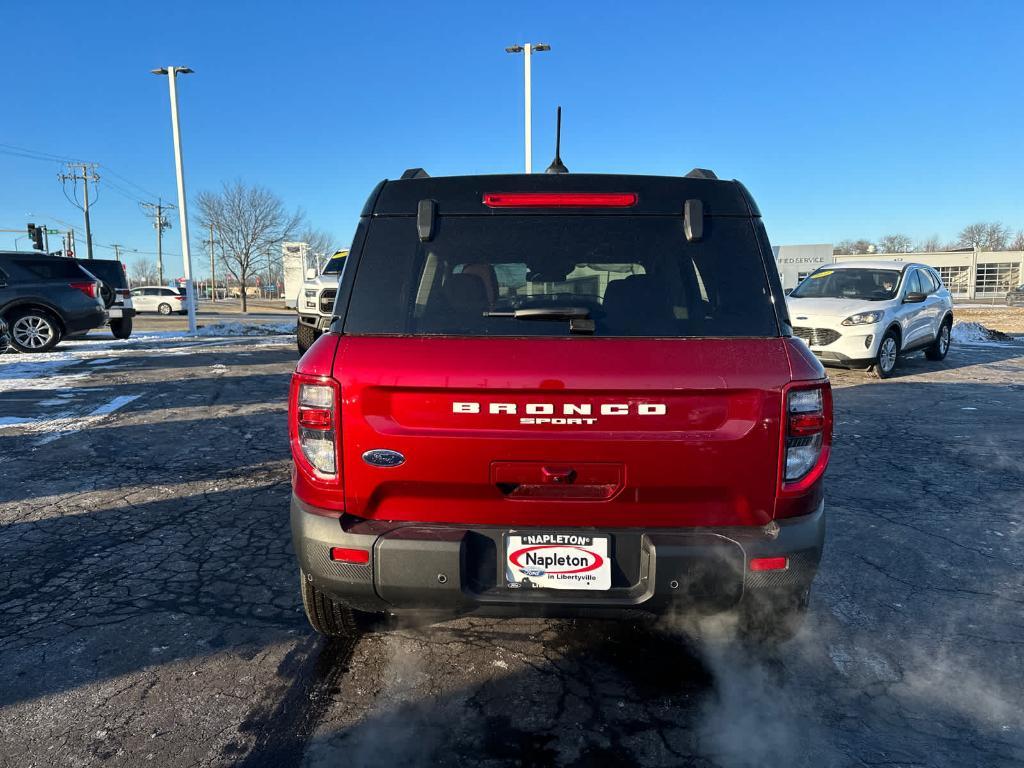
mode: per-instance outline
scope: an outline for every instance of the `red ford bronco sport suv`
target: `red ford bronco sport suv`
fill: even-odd
[[[356,612],[497,612],[516,616],[635,613],[738,611],[740,627],[756,638],[785,638],[798,627],[822,550],[824,531],[823,481],[831,444],[832,394],[823,368],[793,332],[760,213],[744,186],[697,169],[684,177],[567,174],[430,177],[418,170],[377,186],[364,208],[340,282],[332,326],[303,356],[291,381],[289,414],[293,488],[291,519],[305,609],[313,628],[330,636],[354,633]]]

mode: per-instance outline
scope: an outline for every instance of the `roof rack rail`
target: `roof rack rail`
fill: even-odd
[[[718,177],[712,170],[695,167],[686,174],[684,178],[709,179],[717,181]]]
[[[400,178],[403,180],[410,179],[429,178],[429,174],[422,168],[409,168],[403,172]]]

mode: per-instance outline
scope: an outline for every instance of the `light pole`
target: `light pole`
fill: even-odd
[[[532,84],[531,65],[531,53],[549,51],[550,45],[542,43],[524,43],[506,47],[505,52],[515,54],[522,53],[524,58],[524,111],[525,149],[525,173],[530,174],[532,170]]]
[[[176,86],[176,75],[194,73],[189,67],[171,66],[152,70],[153,74],[166,75],[168,79],[171,110],[173,142],[174,146],[178,196],[179,202],[178,206],[184,273],[186,284],[186,300],[190,333],[195,335],[197,331],[196,318],[196,292],[192,280],[192,275],[186,202]]]

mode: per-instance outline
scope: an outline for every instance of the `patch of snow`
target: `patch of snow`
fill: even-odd
[[[990,329],[976,322],[957,322],[953,325],[951,336],[953,341],[958,343],[979,345],[997,342],[1001,344],[1014,342],[1014,338],[999,331]]]
[[[74,356],[67,352],[35,354],[13,354],[0,356],[0,392],[27,389],[65,389],[70,383],[83,378],[84,374],[60,375],[61,369],[79,362]]]
[[[197,332],[198,336],[246,336],[295,335],[297,322],[293,321],[258,324],[254,325],[237,322],[220,323],[199,328]]]
[[[124,395],[116,397],[112,400],[94,409],[89,415],[92,416],[98,416],[107,415],[116,411],[137,399],[141,395]]]
[[[0,428],[4,427],[30,423],[34,421],[34,419],[17,417],[0,417]]]

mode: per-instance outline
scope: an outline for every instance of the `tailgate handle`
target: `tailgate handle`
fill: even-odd
[[[559,467],[545,466],[541,468],[542,479],[544,483],[564,484],[569,484],[575,481],[577,474],[573,468],[569,467]]]

